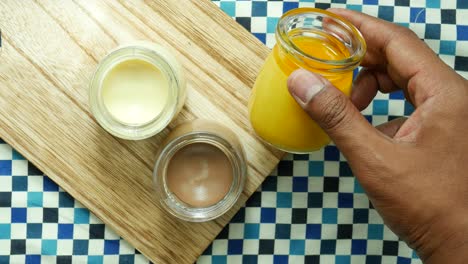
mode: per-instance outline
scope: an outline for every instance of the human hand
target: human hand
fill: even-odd
[[[368,45],[368,51],[362,63],[363,69],[355,80],[350,100],[323,77],[304,70],[296,70],[287,81],[291,93],[305,110],[329,135],[347,159],[355,175],[365,190],[374,206],[391,229],[417,251],[422,260],[428,263],[438,263],[444,261],[451,263],[463,263],[468,257],[468,82],[439,59],[435,53],[410,30],[370,16],[349,10],[331,9],[330,11],[340,15],[355,25],[362,33]],[[391,121],[376,128],[372,127],[359,112],[368,106],[378,91],[387,93],[403,89],[407,99],[417,108],[408,119],[401,118]]]

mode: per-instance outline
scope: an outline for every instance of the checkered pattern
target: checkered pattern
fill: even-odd
[[[0,140],[0,263],[81,263],[148,263],[147,259],[107,227],[88,210],[75,200],[8,145]]]
[[[310,155],[290,155],[280,162],[277,168],[213,242],[199,259],[200,263],[421,263],[416,255],[386,227],[368,200],[343,157],[335,146],[331,145]],[[7,144],[0,140],[0,264],[10,263],[148,263],[147,259],[119,237],[79,203],[72,198]],[[468,19],[468,1],[461,0],[331,0],[277,1],[223,1],[214,1],[227,13],[270,47],[275,44],[274,33],[275,25],[282,13],[296,7],[315,6],[320,8],[343,7],[361,11],[412,28],[449,65],[468,79]],[[380,94],[363,113],[372,124],[377,125],[401,115],[409,115],[414,109],[405,101],[402,92],[387,95]]]

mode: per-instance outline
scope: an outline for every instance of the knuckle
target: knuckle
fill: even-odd
[[[415,39],[420,40],[419,36],[412,30],[408,28],[401,26],[399,26],[397,31],[395,32],[397,33],[396,37],[405,36]]]
[[[334,130],[339,127],[343,125],[346,119],[348,111],[346,111],[348,106],[348,100],[346,97],[342,96],[338,93],[328,93],[326,100],[323,100],[322,111],[321,125],[324,129],[329,131]]]
[[[399,26],[397,26],[395,31],[400,34],[405,35],[415,35],[415,33],[411,30],[408,28],[398,25]]]

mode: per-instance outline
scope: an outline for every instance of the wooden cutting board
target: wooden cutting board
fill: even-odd
[[[208,0],[96,1],[81,0],[71,1],[40,0],[36,1],[2,0],[0,4],[0,24],[3,40],[0,56],[0,136],[140,251],[156,263],[193,263],[276,165],[283,154],[266,147],[256,139],[250,127],[247,114],[247,103],[250,89],[269,50]],[[187,223],[174,218],[165,213],[154,197],[151,178],[153,166],[160,142],[177,123],[195,118],[212,119],[227,125],[240,137],[246,152],[249,166],[246,187],[237,205],[223,217],[207,223]],[[148,40],[172,49],[184,67],[188,83],[188,97],[185,107],[177,119],[161,134],[144,141],[126,141],[111,136],[98,125],[90,113],[88,102],[88,83],[97,64],[111,49],[134,40]]]

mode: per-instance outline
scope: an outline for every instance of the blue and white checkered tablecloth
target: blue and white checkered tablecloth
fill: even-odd
[[[275,170],[223,230],[199,259],[200,263],[421,263],[416,255],[385,226],[382,220],[373,208],[343,157],[335,146],[329,145],[324,149],[309,155],[290,155],[283,159]],[[0,263],[148,263],[148,260],[59,187],[7,144],[0,140]],[[362,0],[244,1],[222,0],[214,2],[227,13],[269,47],[274,46],[274,28],[282,13],[292,8],[309,6],[322,8],[342,7],[361,11],[412,28],[449,65],[468,79],[468,0]],[[413,109],[405,100],[401,92],[388,95],[379,94],[370,106],[363,112],[371,123],[376,125],[402,115],[409,115]]]

